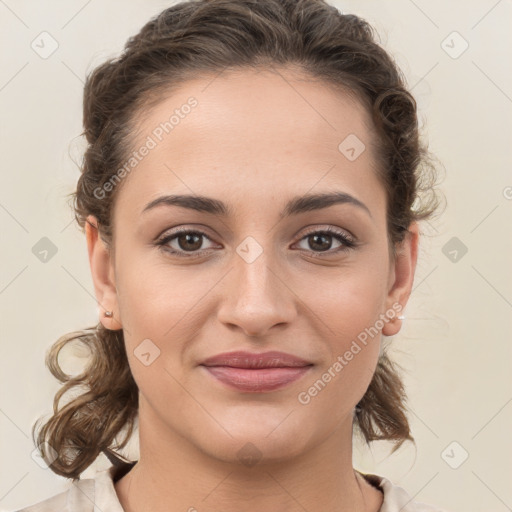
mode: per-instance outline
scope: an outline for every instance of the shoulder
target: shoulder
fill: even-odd
[[[112,466],[104,470],[96,472],[93,478],[89,478],[72,482],[69,489],[39,502],[13,512],[93,512],[99,510],[113,512],[123,512],[123,511],[115,490],[114,483],[115,479],[124,471],[130,468],[130,465],[123,465],[123,467],[116,466]]]
[[[72,483],[68,490],[55,495],[21,509],[15,512],[53,512],[58,511],[81,512],[93,512],[94,506],[95,479],[84,479]]]
[[[359,472],[369,483],[383,492],[384,496],[383,502],[379,512],[449,512],[444,509],[428,504],[414,500],[405,489],[395,484],[391,481],[383,476],[372,474],[366,474]]]

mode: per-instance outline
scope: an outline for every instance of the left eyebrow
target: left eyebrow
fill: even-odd
[[[325,193],[309,194],[293,198],[286,204],[284,209],[280,214],[280,219],[290,216],[310,211],[323,209],[338,204],[351,204],[363,210],[372,218],[370,210],[364,203],[350,194],[343,192],[327,192]],[[204,196],[192,195],[166,195],[157,198],[146,205],[141,213],[144,213],[158,206],[164,205],[169,206],[177,206],[224,217],[234,214],[232,208],[221,201]]]
[[[280,215],[281,219],[287,216],[325,208],[338,204],[351,204],[363,210],[371,217],[372,217],[370,210],[362,201],[347,193],[343,192],[329,192],[327,193],[310,194],[296,197],[289,201]]]

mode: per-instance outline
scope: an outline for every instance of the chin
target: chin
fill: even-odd
[[[301,454],[308,449],[303,443],[298,443],[296,437],[287,437],[283,436],[272,440],[264,434],[258,435],[251,435],[247,434],[231,439],[222,438],[208,446],[203,446],[202,451],[214,458],[223,462],[231,464],[235,463],[248,468],[265,465],[273,465],[277,463],[288,461]]]
[[[234,421],[229,421],[221,416],[217,416],[225,429],[230,433],[232,438],[221,428],[209,432],[196,441],[203,445],[203,451],[220,460],[231,463],[235,462],[250,467],[256,464],[275,463],[291,459],[308,450],[308,440],[311,441],[315,437],[313,432],[308,432],[305,422],[291,421],[292,414],[286,419],[289,410],[273,409],[272,415],[265,415],[259,410],[249,409],[247,414],[239,417]],[[322,437],[319,432],[318,437]]]

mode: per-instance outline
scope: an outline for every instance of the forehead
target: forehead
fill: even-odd
[[[231,71],[187,81],[167,94],[162,93],[153,107],[140,111],[133,146],[135,151],[145,146],[150,148],[126,177],[119,203],[128,202],[140,212],[147,202],[168,191],[183,193],[222,196],[228,203],[230,194],[251,192],[255,199],[280,192],[284,195],[303,194],[317,184],[324,190],[336,185],[345,191],[375,201],[370,192],[382,196],[376,179],[372,124],[368,113],[356,97],[303,74],[280,68],[274,72],[267,70],[247,70]],[[360,155],[354,159],[354,151],[347,153],[353,147]]]

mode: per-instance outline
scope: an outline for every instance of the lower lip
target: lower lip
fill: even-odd
[[[246,392],[266,392],[279,389],[301,378],[304,374],[308,372],[311,366],[299,367],[286,367],[258,369],[248,369],[223,366],[213,366],[209,367],[205,366],[206,370],[218,380],[232,388]]]

